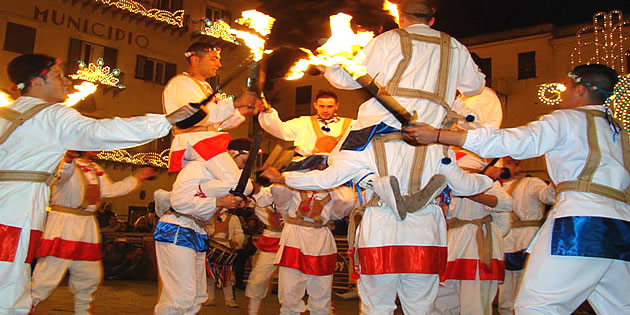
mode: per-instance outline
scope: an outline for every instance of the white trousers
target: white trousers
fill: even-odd
[[[448,280],[443,282],[438,291],[438,295],[435,304],[437,314],[453,314],[488,315],[492,315],[492,303],[497,293],[498,285],[498,281],[464,280]]]
[[[523,273],[515,305],[515,314],[570,314],[587,299],[597,314],[630,314],[630,262],[618,260],[599,258],[564,256],[551,256],[551,229],[554,225],[549,222],[541,228],[538,238],[534,243]]]
[[[248,314],[253,315],[258,314],[261,301],[266,297],[270,281],[273,274],[278,268],[274,263],[276,252],[270,252],[258,251],[254,266],[250,273],[245,292],[246,297],[249,298],[248,307]]]
[[[67,271],[70,273],[69,282],[70,291],[74,294],[74,306],[75,314],[90,314],[90,306],[93,300],[93,295],[102,280],[103,274],[103,270],[101,261],[77,261],[62,259],[52,256],[39,258],[32,277],[31,287],[33,303],[35,306],[50,296],[54,291],[62,280]]]
[[[281,304],[280,315],[296,315],[304,312],[308,309],[311,315],[328,315],[331,311],[331,299],[333,275],[321,276],[316,276],[304,274],[301,271],[281,266],[279,269],[279,286],[278,297]],[[306,306],[303,300],[305,292],[308,293],[308,302]]]
[[[0,315],[11,314],[27,314],[30,312],[32,303],[30,290],[31,270],[31,265],[25,262],[28,251],[30,236],[30,221],[27,221],[26,227],[22,228],[19,234],[19,239],[13,260],[11,261],[0,261]],[[6,240],[0,240],[3,244]],[[14,208],[9,210],[16,211]]]
[[[517,295],[517,292],[522,270],[506,270],[503,284],[499,285],[499,296],[498,300],[499,306],[499,313],[502,315],[507,315],[514,314],[514,302]]]
[[[222,289],[224,293],[224,297],[226,301],[230,300],[235,301],[235,298],[232,284],[233,280],[233,274],[230,279],[229,283],[224,285]],[[215,299],[216,281],[208,278],[207,282],[208,284],[208,300],[210,301],[214,301]]]
[[[385,274],[383,275],[361,275],[358,284],[359,294],[361,298],[361,314],[376,315],[389,315],[393,314],[396,308],[395,302],[397,294],[401,303],[404,314],[432,314],[438,289],[439,279],[438,275],[434,274]]]
[[[159,276],[162,283],[162,289],[155,310],[156,315],[169,314],[175,315],[184,314],[196,314],[199,310],[203,302],[207,300],[207,286],[205,268],[205,252],[198,252],[189,248],[175,245],[171,243],[155,242]]]

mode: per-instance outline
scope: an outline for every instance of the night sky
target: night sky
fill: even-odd
[[[619,9],[627,14],[626,19],[630,18],[630,0],[561,1],[557,0],[438,0],[430,0],[438,2],[435,29],[448,33],[456,38],[489,33],[545,23],[551,23],[557,26],[590,23],[595,12]],[[283,76],[293,60],[302,56],[296,47],[305,47],[313,50],[322,44],[330,35],[328,16],[341,12],[354,16],[353,23],[374,31],[375,33],[397,27],[390,16],[382,10],[382,0],[266,0],[259,9],[277,19],[267,45],[276,51],[269,61],[273,65],[270,69],[269,77]]]

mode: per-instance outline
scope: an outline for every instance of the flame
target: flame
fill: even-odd
[[[265,14],[255,10],[248,10],[242,12],[242,17],[234,21],[237,23],[251,28],[263,36],[269,35],[276,19]]]
[[[342,13],[330,17],[330,23],[332,35],[327,42],[316,50],[317,55],[313,54],[310,50],[303,48],[299,48],[308,54],[308,58],[299,60],[289,71],[286,77],[287,81],[301,78],[309,65],[321,65],[328,66],[336,64],[341,64],[348,73],[352,74],[355,78],[363,75],[367,73],[367,68],[361,64],[365,59],[365,54],[361,53],[361,48],[365,47],[374,36],[373,32],[362,32],[354,33],[351,28],[350,23],[352,16]]]
[[[258,61],[262,59],[263,55],[271,52],[271,50],[266,50],[265,45],[266,41],[262,38],[258,36],[248,32],[232,29],[230,29],[229,32],[234,35],[238,38],[242,40],[244,43],[250,50],[253,55],[253,60]]]
[[[82,83],[79,85],[74,85],[74,88],[78,91],[74,93],[69,94],[67,98],[62,104],[69,107],[73,106],[88,96],[96,91],[97,85],[87,81]]]
[[[7,93],[3,91],[0,90],[0,107],[4,107],[9,105],[14,102],[14,101],[11,96]]]
[[[397,5],[392,3],[387,0],[385,0],[383,4],[383,10],[388,11],[390,15],[394,18],[395,22],[399,25],[399,16],[398,12]]]

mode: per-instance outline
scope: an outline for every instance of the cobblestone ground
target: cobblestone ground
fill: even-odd
[[[132,314],[137,315],[153,313],[153,308],[157,302],[158,284],[154,281],[105,281],[96,292],[93,307],[94,314],[110,314],[115,315]],[[73,297],[66,284],[64,284],[57,288],[51,297],[38,305],[35,314],[73,314]],[[241,308],[227,308],[224,304],[223,294],[222,290],[216,290],[216,306],[203,306],[199,314],[243,315],[246,304],[245,291],[236,290],[236,299]],[[269,294],[262,304],[260,314],[264,315],[279,314],[280,305],[276,294]],[[337,314],[359,314],[359,300],[344,301],[336,299]]]

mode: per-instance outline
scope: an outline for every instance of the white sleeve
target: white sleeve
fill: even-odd
[[[477,69],[480,69],[473,61],[467,48],[452,38],[452,43],[457,47],[453,50],[453,54],[459,58],[459,67],[458,80],[456,88],[463,94],[466,96],[472,96],[480,93],[484,87],[485,83],[485,75]]]
[[[276,110],[272,108],[270,113],[261,112],[258,117],[259,124],[264,130],[272,135],[277,138],[287,141],[293,141],[296,139],[297,135],[300,130],[304,130],[304,122],[302,119],[298,118],[293,119],[286,122],[281,121],[278,114]]]
[[[271,187],[262,187],[258,193],[251,196],[255,199],[257,207],[263,207],[270,206],[274,201],[273,196],[271,191]]]
[[[526,159],[540,156],[560,146],[565,143],[567,137],[564,130],[567,128],[562,128],[563,124],[570,124],[570,121],[562,111],[555,111],[554,113],[542,116],[539,120],[517,128],[497,129],[493,127],[487,126],[477,129],[468,131],[466,141],[463,147],[483,157],[496,157],[511,156],[516,159]]]
[[[331,214],[330,219],[333,220],[341,219],[349,215],[352,210],[357,207],[357,203],[358,199],[356,195],[356,191],[349,187],[345,186],[341,186],[335,189],[334,189],[329,192],[331,197]]]
[[[65,149],[85,151],[106,150],[130,147],[145,143],[167,135],[170,130],[171,126],[164,115],[150,114],[144,116],[128,118],[98,119],[100,120],[88,118],[81,115],[74,109],[59,105],[52,109],[58,111],[49,117],[55,121],[49,121],[53,125],[58,126],[55,131],[57,139],[63,145]]]
[[[326,68],[324,75],[325,77],[333,87],[340,89],[352,90],[361,88],[362,86],[357,82],[339,65],[333,65]]]
[[[99,177],[101,188],[101,193],[103,198],[109,198],[126,195],[135,189],[140,186],[141,182],[136,177],[132,175],[127,177],[120,181],[114,182],[111,179],[103,170],[99,165],[95,164],[97,169],[103,173],[103,175]]]
[[[449,156],[451,160],[451,164],[440,164],[438,172],[445,175],[448,184],[451,189],[454,196],[468,196],[478,194],[487,190],[493,185],[493,181],[485,175],[465,172],[455,162],[455,155],[452,150],[449,149]]]
[[[70,179],[74,173],[75,168],[74,163],[74,161],[68,163],[67,164],[63,158],[62,159],[59,166],[57,171],[58,175],[56,182],[58,184],[62,183]]]
[[[542,203],[549,205],[553,204],[555,197],[556,192],[552,185],[547,185],[545,182],[538,178],[533,177],[529,179],[527,187],[527,194],[537,196],[538,200]]]
[[[204,163],[206,169],[217,179],[204,179],[200,184],[204,192],[209,195],[215,197],[225,197],[229,192],[229,190],[235,188],[238,183],[239,178],[242,172],[238,167],[231,156],[226,151],[213,157]],[[252,191],[253,187],[250,181],[248,181],[245,192],[246,195]]]
[[[241,223],[239,219],[236,215],[232,215],[229,224],[229,228],[230,238],[229,236],[230,241],[238,243],[237,244],[235,248],[235,249],[239,249],[243,247],[245,239],[245,237],[244,233],[242,229]]]
[[[344,151],[333,152],[331,155],[332,165],[322,171],[316,170],[303,173],[301,172],[288,172],[284,173],[286,181],[286,185],[293,188],[303,190],[322,190],[335,188],[347,182],[352,179],[364,170],[369,168],[363,164],[360,155],[365,154],[365,150],[360,152],[344,150]]]
[[[493,207],[485,206],[483,207],[489,212],[508,212],[513,210],[513,201],[511,196],[502,188],[498,182],[494,182],[491,188],[483,193],[497,197],[497,205]]]
[[[170,202],[172,207],[178,212],[194,216],[202,220],[210,220],[217,210],[216,203],[216,198],[205,193],[201,188],[198,177],[192,177],[188,180],[177,180],[173,186],[173,189],[170,195]],[[181,171],[178,177],[182,175]]]

